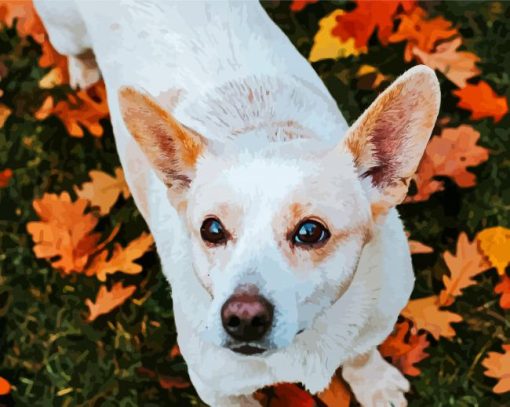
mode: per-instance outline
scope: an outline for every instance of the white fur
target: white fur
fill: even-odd
[[[356,356],[374,353],[374,348],[390,333],[398,315],[410,296],[414,279],[409,251],[401,222],[394,208],[377,224],[370,221],[369,183],[353,182],[355,171],[350,160],[330,154],[323,165],[316,165],[320,151],[329,150],[340,142],[348,127],[332,98],[318,76],[256,2],[216,2],[96,1],[68,2],[36,0],[36,6],[58,51],[76,57],[92,48],[107,87],[110,112],[119,156],[135,200],[154,236],[164,272],[171,284],[179,346],[188,365],[192,381],[202,399],[215,406],[249,405],[251,393],[264,386],[279,382],[301,382],[312,392],[319,392],[328,385],[336,369],[343,364],[356,372]],[[177,120],[208,138],[213,155],[198,162],[197,176],[189,192],[190,206],[184,219],[168,202],[166,189],[129,133],[122,119],[117,96],[119,88],[125,85],[143,88],[169,110]],[[336,213],[337,229],[369,224],[373,237],[363,246],[361,235],[353,237],[314,273],[303,276],[293,274],[276,245],[265,237],[278,212],[301,190],[308,180],[313,180],[311,188],[331,196],[316,207],[327,214]],[[219,308],[237,285],[246,282],[256,283],[274,303],[277,311],[275,329],[270,340],[275,349],[264,356],[241,356],[221,346],[225,338],[219,319]],[[239,240],[210,277],[206,277],[207,260],[197,239],[190,238],[188,227],[197,225],[214,203],[214,191],[221,190],[242,208],[243,218]],[[313,137],[313,144],[296,140],[267,147],[267,133],[270,124],[298,119],[303,138]],[[329,189],[318,181],[333,168],[337,170]],[[362,385],[357,378],[355,392],[373,392],[370,381]],[[346,290],[333,304],[328,302],[339,288],[337,283]],[[247,87],[253,90],[254,103],[248,103],[244,97]],[[397,402],[407,388],[399,381]],[[379,360],[377,367],[386,363],[377,355],[368,360]],[[276,123],[274,138],[283,137]],[[317,144],[317,151],[309,152]]]

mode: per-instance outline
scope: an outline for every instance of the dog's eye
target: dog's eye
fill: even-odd
[[[330,237],[330,233],[327,228],[320,223],[316,221],[312,220],[306,220],[301,223],[297,227],[292,239],[294,244],[304,246],[308,245],[309,246],[324,242]]]
[[[227,239],[227,233],[219,220],[215,218],[206,218],[203,223],[200,230],[201,236],[204,241],[216,245],[224,244]]]

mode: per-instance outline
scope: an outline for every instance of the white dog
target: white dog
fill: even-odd
[[[188,366],[190,377],[202,400],[214,406],[257,405],[251,394],[261,387],[280,382],[302,382],[313,394],[327,387],[337,367],[343,366],[342,374],[363,406],[406,405],[404,395],[409,385],[403,376],[380,356],[376,347],[391,331],[412,290],[414,280],[408,244],[395,207],[402,201],[433,129],[440,102],[439,84],[432,70],[423,66],[412,68],[393,83],[350,128],[318,76],[257,2],[67,1],[36,0],[36,5],[56,49],[68,57],[72,83],[83,87],[98,79],[100,71],[107,87],[109,105],[118,152],[132,193],[154,236],[164,272],[171,283],[179,345]]]

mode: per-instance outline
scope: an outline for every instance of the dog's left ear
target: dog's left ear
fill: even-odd
[[[368,178],[372,185],[370,198],[374,215],[384,213],[401,202],[406,196],[410,181],[416,170],[432,132],[440,105],[440,90],[437,78],[433,70],[423,65],[412,68],[401,76],[381,94],[350,128],[344,142],[346,147],[352,153],[357,171],[362,178]]]

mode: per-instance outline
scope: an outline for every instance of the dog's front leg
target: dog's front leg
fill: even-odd
[[[404,407],[408,405],[404,395],[405,392],[409,391],[409,383],[400,371],[388,362],[384,360],[376,348],[366,354],[359,356],[344,364],[342,370],[343,377],[347,381],[360,404],[364,407]]]

